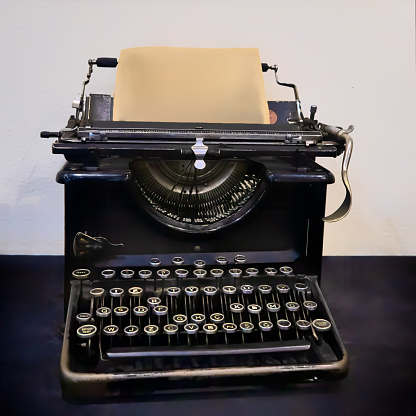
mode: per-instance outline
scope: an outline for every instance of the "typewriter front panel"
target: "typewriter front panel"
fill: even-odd
[[[174,178],[163,180],[151,167],[152,178],[148,180],[141,161],[116,158],[105,163],[100,171],[85,171],[69,164],[60,174],[60,181],[65,183],[66,217],[66,266],[65,295],[68,311],[61,370],[65,385],[73,385],[74,381],[91,382],[91,372],[100,387],[148,379],[162,380],[201,377],[206,381],[214,376],[279,375],[300,380],[341,376],[345,371],[346,354],[319,288],[326,187],[333,179],[331,174],[312,161],[307,170],[298,170],[287,160],[251,160],[249,172],[241,167],[242,180],[233,169],[223,168],[216,181],[209,177],[199,183],[201,191],[197,193],[188,180],[182,194],[167,193],[178,180]],[[163,197],[157,199],[155,188]],[[235,160],[222,162],[234,165]],[[203,206],[199,211],[196,202]]]

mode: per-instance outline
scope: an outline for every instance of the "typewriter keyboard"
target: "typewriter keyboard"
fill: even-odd
[[[86,269],[75,270],[72,276],[82,280],[75,281],[79,291],[76,310],[72,318],[70,340],[73,348],[83,359],[95,366],[97,362],[132,363],[141,368],[160,366],[164,368],[174,367],[197,368],[201,367],[276,364],[287,362],[307,363],[311,360],[326,362],[336,358],[331,346],[334,337],[331,321],[323,304],[315,280],[304,276],[291,274],[291,268],[255,267],[236,268],[207,267],[201,262],[188,269],[180,264],[167,268],[105,270],[95,271],[94,279],[90,279],[90,271]]]

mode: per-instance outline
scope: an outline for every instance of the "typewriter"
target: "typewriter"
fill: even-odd
[[[52,153],[64,155],[67,162],[57,175],[57,181],[65,186],[65,265],[64,298],[65,325],[61,361],[61,384],[64,397],[70,399],[129,396],[166,391],[257,383],[318,381],[345,377],[348,369],[347,354],[320,288],[324,222],[336,221],[346,216],[351,208],[351,192],[347,172],[352,149],[351,128],[344,129],[319,123],[315,118],[316,107],[312,105],[309,117],[303,115],[296,85],[279,82],[276,67],[261,63],[262,72],[274,73],[277,84],[293,89],[294,101],[269,101],[271,124],[180,123],[113,121],[113,96],[84,93],[94,67],[117,67],[118,59],[98,58],[88,62],[89,70],[80,98],[74,102],[75,115],[71,116],[66,127],[57,132],[43,131],[41,137],[56,137]],[[346,191],[345,201],[335,213],[324,218],[327,185],[334,182],[333,174],[315,162],[316,157],[336,157],[343,154],[342,178]]]

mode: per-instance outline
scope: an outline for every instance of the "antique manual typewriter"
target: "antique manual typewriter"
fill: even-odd
[[[64,397],[71,398],[122,396],[193,387],[281,381],[291,382],[333,379],[345,376],[348,368],[347,354],[320,289],[324,222],[336,221],[348,215],[351,204],[351,193],[347,173],[352,148],[351,127],[345,130],[320,123],[315,119],[316,107],[312,106],[309,117],[303,116],[296,86],[279,82],[276,65],[260,64],[260,72],[273,72],[279,85],[293,89],[295,99],[291,101],[269,101],[270,124],[113,121],[113,96],[101,94],[84,94],[94,67],[118,67],[117,59],[99,58],[89,61],[89,71],[80,97],[74,102],[75,113],[60,132],[41,132],[42,137],[57,137],[52,153],[65,155],[67,163],[57,175],[57,181],[65,186],[65,313],[66,321],[61,360],[61,381]],[[334,175],[314,161],[318,157],[336,157],[343,154],[342,177],[346,191],[345,201],[335,213],[324,218],[327,185],[334,182]]]

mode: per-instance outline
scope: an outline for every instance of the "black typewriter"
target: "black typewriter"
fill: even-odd
[[[274,71],[277,83],[294,89],[294,101],[268,102],[275,123],[268,125],[185,123],[153,123],[112,121],[112,96],[99,94],[85,95],[85,85],[89,82],[93,67],[117,67],[117,59],[101,58],[89,61],[89,72],[80,98],[74,104],[76,115],[70,117],[67,127],[58,132],[42,132],[41,137],[57,137],[52,153],[64,155],[67,161],[56,180],[65,186],[65,311],[66,321],[61,360],[61,383],[65,398],[126,396],[159,391],[246,383],[297,382],[336,379],[346,375],[348,367],[347,354],[320,289],[324,221],[337,221],[346,216],[352,204],[347,172],[352,146],[351,131],[322,124],[315,119],[316,107],[312,106],[309,118],[303,116],[296,86],[278,82],[276,66],[262,65],[263,72]],[[324,218],[327,185],[334,182],[333,174],[315,162],[316,157],[336,157],[343,154],[342,177],[346,190],[345,202],[334,214]]]

